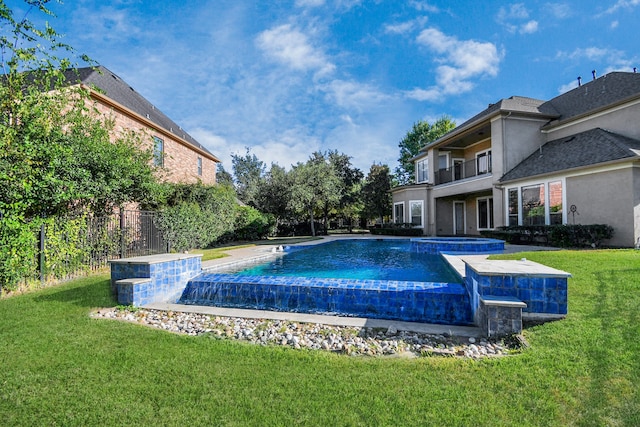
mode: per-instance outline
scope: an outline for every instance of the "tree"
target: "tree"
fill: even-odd
[[[291,208],[301,214],[305,213],[310,217],[312,235],[316,236],[315,225],[315,211],[321,209],[328,203],[336,203],[339,199],[339,194],[336,190],[340,184],[334,170],[328,163],[312,157],[307,163],[299,163],[292,168],[291,173],[292,179],[291,196],[289,202]]]
[[[349,220],[349,231],[352,231],[352,220],[357,217],[361,209],[360,196],[361,187],[364,176],[363,172],[351,165],[351,158],[345,154],[341,154],[334,150],[327,153],[329,161],[340,181],[340,195],[337,206],[337,213],[345,218]]]
[[[278,225],[285,219],[290,217],[289,201],[291,197],[291,176],[286,172],[284,168],[272,162],[271,168],[259,182],[257,191],[256,206],[261,212],[273,215],[276,219],[276,225]]]
[[[26,248],[33,248],[33,231],[46,221],[55,221],[55,217],[72,212],[111,212],[113,206],[128,202],[147,202],[157,196],[158,186],[149,162],[151,151],[140,149],[142,135],[128,134],[115,141],[110,140],[110,124],[89,106],[87,90],[72,83],[76,60],[89,61],[86,56],[78,56],[71,47],[61,42],[59,34],[47,24],[41,29],[27,18],[32,13],[41,13],[49,17],[54,15],[45,7],[49,0],[25,0],[28,10],[24,18],[16,19],[4,1],[0,1],[0,52],[1,56],[0,97],[0,192],[0,286],[10,288],[22,277],[27,275],[34,257]]]
[[[400,150],[399,165],[395,171],[395,177],[399,185],[407,185],[415,182],[415,167],[414,163],[411,159],[419,154],[421,149],[430,143],[436,140],[448,132],[455,128],[455,124],[450,117],[445,115],[432,124],[420,120],[413,124],[412,128],[399,143]]]
[[[253,154],[250,153],[250,148],[246,146],[246,152],[244,156],[236,154],[232,154],[232,162],[233,172],[236,182],[236,189],[239,199],[243,202],[250,205],[255,206],[258,186],[260,181],[263,177],[266,167],[266,165]]]
[[[222,164],[218,164],[216,168],[216,183],[222,185],[228,185],[233,187],[233,178],[232,174],[225,170],[225,169]]]
[[[365,180],[362,190],[362,194],[364,206],[364,212],[368,219],[375,218],[379,218],[382,224],[385,215],[389,215],[392,208],[392,198],[390,193],[391,185],[391,177],[388,165],[381,165],[373,164]]]
[[[11,10],[1,1],[0,6],[0,23],[12,36],[0,37],[3,75],[0,84],[0,185],[4,190],[0,196],[0,211],[10,211],[30,219],[40,216],[53,216],[75,211],[111,212],[114,206],[127,202],[145,202],[156,195],[157,187],[153,169],[150,165],[151,149],[141,149],[143,135],[129,133],[111,142],[110,133],[114,125],[88,106],[88,92],[72,82],[74,65],[69,59],[56,57],[58,50],[73,55],[74,49],[60,42],[58,34],[47,24],[44,29],[39,29],[27,19],[16,20]],[[32,9],[52,16],[45,6],[48,1],[31,1],[25,1]]]

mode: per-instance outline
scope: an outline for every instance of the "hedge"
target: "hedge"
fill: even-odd
[[[563,225],[512,226],[499,227],[494,230],[490,230],[481,232],[482,236],[497,238],[513,244],[542,244],[557,247],[573,247],[577,248],[586,247],[600,247],[604,241],[612,238],[614,233],[613,227],[603,224],[593,224],[589,225],[575,224],[567,224]]]

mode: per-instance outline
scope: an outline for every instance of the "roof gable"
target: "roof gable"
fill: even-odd
[[[499,180],[502,182],[516,180],[571,169],[626,159],[636,158],[640,160],[640,141],[598,128],[590,130],[548,142],[506,174]]]
[[[98,90],[109,98],[145,118],[164,130],[182,139],[191,145],[208,154],[215,158],[213,154],[172,120],[158,109],[117,75],[103,66],[66,70],[65,75],[69,83],[82,83],[88,86],[97,88]]]

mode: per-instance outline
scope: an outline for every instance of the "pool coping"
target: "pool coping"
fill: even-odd
[[[460,337],[481,337],[482,333],[479,327],[471,326],[459,326],[357,317],[353,317],[274,311],[177,304],[163,302],[154,302],[143,306],[143,308],[170,311],[205,314],[215,316],[260,319],[279,320],[340,326],[366,328],[380,328],[384,329],[395,328],[396,330],[437,335],[444,334]],[[202,262],[202,272],[205,273],[237,264],[263,260],[281,254],[277,250],[280,244],[273,244],[234,249],[228,249],[226,257]],[[334,240],[349,239],[367,239],[386,240],[395,239],[410,240],[412,237],[392,236],[346,235],[322,236],[322,239],[290,244],[285,246],[306,246],[327,243]],[[446,261],[464,278],[465,274],[465,263],[459,256],[442,254]],[[515,252],[535,250],[557,250],[552,248],[532,246],[505,245],[505,252]],[[489,255],[466,255],[479,259],[486,259]]]

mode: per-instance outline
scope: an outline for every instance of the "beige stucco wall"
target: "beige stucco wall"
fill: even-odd
[[[114,121],[114,128],[112,134],[113,140],[131,131],[139,132],[145,135],[143,139],[148,145],[144,148],[152,148],[154,143],[152,137],[155,136],[163,140],[164,150],[164,170],[161,177],[169,182],[194,183],[200,181],[204,184],[211,185],[215,184],[216,170],[216,162],[202,153],[198,153],[189,145],[168,133],[152,127],[130,114],[96,100],[94,106],[100,114]],[[198,177],[197,164],[198,157],[202,158],[202,175]]]
[[[621,106],[605,114],[596,114],[591,116],[586,119],[579,119],[569,125],[561,124],[553,128],[546,131],[546,141],[550,141],[558,139],[595,128],[600,128],[632,138],[636,139],[640,139],[640,126],[638,126],[638,119],[640,116],[640,101],[635,101]]]
[[[426,184],[417,184],[408,186],[400,187],[392,191],[393,204],[404,202],[404,213],[405,217],[403,222],[410,222],[409,201],[421,200],[423,201],[424,217],[424,221],[423,234],[429,234],[429,225],[432,221],[433,216],[431,207],[428,200],[429,198],[430,186]]]
[[[614,227],[614,237],[607,244],[615,246],[631,247],[640,236],[638,228],[639,214],[639,195],[640,188],[638,168],[627,167],[607,172],[595,172],[566,178],[566,195],[568,208],[575,204],[577,210],[575,224],[607,224]],[[569,224],[574,224],[574,216],[569,212],[567,220]]]

